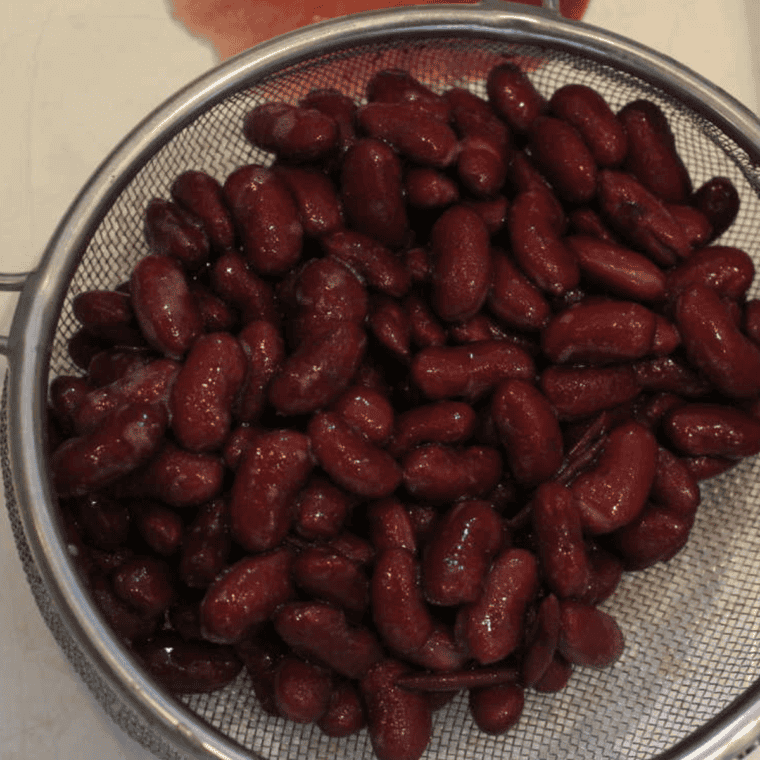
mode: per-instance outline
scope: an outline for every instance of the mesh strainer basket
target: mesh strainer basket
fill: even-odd
[[[71,300],[83,290],[115,287],[148,250],[142,234],[142,211],[152,196],[167,196],[172,179],[188,168],[203,170],[222,181],[238,165],[271,160],[253,149],[241,135],[242,115],[265,100],[295,101],[312,87],[335,87],[361,100],[369,76],[379,68],[404,68],[435,89],[458,84],[483,95],[485,73],[506,54],[528,66],[536,87],[546,95],[565,83],[580,82],[596,87],[615,109],[640,96],[656,101],[668,115],[679,148],[696,186],[716,175],[731,177],[743,200],[738,220],[720,242],[743,248],[760,264],[760,122],[726,94],[669,59],[602,30],[561,19],[552,8],[533,10],[492,1],[475,5],[409,7],[345,17],[291,33],[238,56],[187,87],[148,118],[108,158],[76,200],[33,274],[0,278],[0,289],[22,291],[9,338],[0,342],[11,368],[4,401],[3,460],[8,509],[30,584],[46,621],[70,660],[114,721],[160,758],[370,759],[372,753],[366,731],[344,740],[329,739],[316,728],[273,719],[260,710],[245,675],[219,693],[175,699],[154,684],[105,625],[82,586],[67,551],[48,476],[43,442],[48,376],[72,371],[65,344],[76,328]],[[564,692],[554,695],[528,694],[521,723],[505,737],[489,737],[474,728],[461,698],[437,713],[427,759],[522,758],[602,758],[694,760],[740,758],[760,733],[760,575],[756,559],[760,550],[760,460],[747,460],[728,474],[702,484],[703,500],[689,544],[673,561],[624,578],[615,596],[605,604],[624,629],[628,645],[620,662],[604,672],[579,669]]]

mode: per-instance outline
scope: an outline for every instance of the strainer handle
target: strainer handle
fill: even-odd
[[[32,272],[10,274],[0,273],[0,292],[20,292],[24,287]],[[9,352],[9,336],[4,335],[0,335],[0,354],[7,357]]]

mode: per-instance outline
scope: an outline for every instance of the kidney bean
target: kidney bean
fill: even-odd
[[[278,549],[272,552],[243,557],[216,578],[206,591],[200,606],[201,624],[204,639],[215,643],[230,644],[241,641],[259,624],[270,618],[276,609],[291,597],[293,590],[290,578],[291,552],[286,549]]]
[[[662,301],[666,294],[666,276],[660,268],[642,254],[614,243],[585,235],[575,235],[567,238],[566,243],[576,256],[583,275],[594,283],[622,298],[645,301]]]
[[[738,192],[730,179],[723,177],[713,177],[696,190],[691,200],[692,204],[707,217],[712,228],[712,239],[719,237],[734,222],[740,207],[740,200]]]
[[[420,443],[430,442],[451,444],[465,441],[473,435],[477,417],[472,407],[464,402],[452,401],[441,401],[416,407],[399,415],[396,421],[394,437],[389,445],[389,452],[394,456],[399,457]]]
[[[363,707],[357,690],[351,682],[341,680],[338,684],[334,684],[326,712],[318,719],[317,724],[324,734],[333,738],[341,738],[357,732],[363,728],[366,724]]]
[[[378,342],[398,358],[404,361],[408,360],[410,353],[410,343],[411,339],[409,322],[403,306],[397,301],[388,297],[375,298],[368,319],[368,324]]]
[[[338,485],[350,492],[367,499],[378,499],[390,495],[401,482],[401,470],[397,463],[384,451],[376,445],[368,441],[337,414],[333,412],[318,412],[311,419],[308,425],[308,432],[315,457],[322,467]]]
[[[341,529],[352,506],[352,501],[345,492],[338,488],[324,477],[316,476],[310,480],[297,497],[295,505],[295,531],[301,536],[309,540],[328,539],[337,536]]]
[[[118,345],[140,346],[144,342],[138,329],[129,294],[106,290],[91,290],[75,296],[72,306],[74,315],[88,332],[96,337]]]
[[[299,107],[280,102],[268,102],[255,107],[245,115],[242,134],[255,146],[274,153],[280,158],[296,162],[314,161],[324,157],[334,150],[337,144],[338,130],[334,120],[322,112],[311,108]]]
[[[394,410],[387,398],[382,392],[376,390],[355,385],[350,388],[337,399],[332,406],[332,410],[338,413],[353,427],[361,433],[371,442],[381,446],[385,444],[393,431],[394,425]]]
[[[501,320],[511,327],[523,330],[534,330],[543,328],[551,314],[550,306],[539,289],[521,273],[504,252],[494,248],[491,253],[493,276],[487,299],[489,309]]]
[[[375,550],[370,542],[344,529],[342,532],[329,540],[328,545],[333,549],[344,556],[364,566],[369,566],[374,562],[375,554]]]
[[[632,366],[638,383],[641,388],[649,391],[666,392],[689,398],[706,395],[711,389],[710,383],[696,373],[681,360],[670,356],[664,356],[634,362]]]
[[[560,607],[556,596],[550,594],[543,599],[538,608],[535,630],[522,661],[521,672],[521,682],[526,687],[533,686],[544,676],[552,661],[558,644],[560,624]]]
[[[681,292],[675,303],[675,320],[690,362],[708,378],[720,391],[733,398],[749,398],[760,392],[760,350],[739,331],[717,293],[706,285],[696,284]]]
[[[398,661],[386,659],[374,665],[360,683],[360,689],[366,707],[368,729],[373,750],[378,760],[418,760],[422,755],[430,739],[432,727],[431,711],[425,695],[400,688],[395,683],[395,678],[406,670],[406,666]]]
[[[566,232],[567,220],[564,207],[555,194],[554,190],[547,180],[536,167],[531,159],[525,151],[515,151],[511,157],[509,177],[510,183],[517,195],[527,192],[537,191],[544,194],[542,205],[546,213],[546,220],[547,228],[557,236],[561,236]]]
[[[590,208],[584,208],[572,210],[568,217],[568,225],[571,233],[575,236],[591,237],[607,243],[618,244],[617,240],[613,234],[607,227],[596,212]]]
[[[374,101],[360,107],[357,112],[357,124],[371,138],[385,141],[395,148],[400,155],[424,166],[429,166],[442,169],[452,164],[456,158],[458,146],[456,135],[446,122],[418,107],[417,103],[389,102]]]
[[[320,546],[311,546],[303,550],[294,561],[292,568],[294,583],[313,597],[330,602],[346,610],[362,613],[369,606],[369,581],[358,563],[326,547]]]
[[[618,118],[627,135],[629,148],[624,167],[653,193],[663,200],[672,203],[680,203],[686,201],[691,193],[692,187],[688,172],[677,151],[675,140],[666,116],[657,104],[650,101],[641,99],[628,103],[618,114]]]
[[[401,260],[382,244],[364,234],[351,230],[342,230],[322,238],[321,243],[326,253],[337,259],[359,274],[369,286],[398,299],[406,293],[410,285],[410,277]]]
[[[409,324],[411,342],[422,349],[434,345],[445,345],[447,338],[446,331],[434,315],[425,301],[415,294],[409,294],[404,300],[403,304]]]
[[[522,687],[516,684],[511,684],[472,689],[469,694],[469,708],[474,721],[480,730],[490,735],[500,735],[505,733],[518,722],[522,714],[524,703],[524,691]]]
[[[169,574],[169,569],[165,562],[149,556],[136,556],[127,559],[116,571],[113,577],[113,587],[117,596],[130,605],[141,614],[152,617],[158,615],[166,610],[175,598],[176,591]]]
[[[132,506],[136,517],[135,523],[139,533],[150,549],[155,553],[162,556],[170,556],[178,551],[183,542],[184,526],[182,519],[176,512],[161,504],[143,501]]]
[[[291,195],[298,211],[299,219],[305,235],[313,237],[318,237],[337,231],[344,226],[342,209],[338,198],[337,191],[331,179],[323,173],[311,169],[281,165],[274,168],[275,175],[284,183]]]
[[[236,473],[231,496],[230,513],[233,538],[248,551],[259,552],[275,548],[282,540],[293,523],[292,501],[305,483],[314,464],[308,437],[294,430],[273,430],[262,433],[244,455]]]
[[[230,432],[232,418],[232,405],[245,380],[249,362],[240,343],[228,333],[213,333],[201,336],[193,346],[171,389],[169,404],[172,416],[172,429],[182,447],[192,452],[206,452],[220,449]]]
[[[139,645],[135,650],[136,655],[150,675],[170,692],[178,694],[190,694],[209,693],[222,688],[233,681],[244,665],[231,647],[213,645],[203,642],[187,642],[175,635],[165,633],[154,641]]]
[[[657,459],[657,443],[651,432],[638,423],[631,421],[618,426],[610,433],[603,451],[595,466],[578,477],[571,486],[573,498],[580,513],[584,529],[591,534],[607,533],[632,521],[641,511],[648,495],[655,475]]]
[[[93,387],[102,387],[110,384],[120,379],[138,366],[147,364],[154,356],[150,349],[124,348],[115,347],[100,352],[91,359],[87,368],[87,378]]]
[[[141,330],[147,342],[155,349],[169,358],[178,359],[182,358],[202,332],[203,327],[200,312],[190,292],[188,282],[178,261],[165,256],[150,255],[143,258],[135,265],[130,282],[130,289],[132,306]]]
[[[241,460],[244,453],[251,447],[262,431],[261,429],[244,424],[234,429],[228,437],[224,444],[222,451],[222,459],[224,463],[230,470],[235,471],[238,469]]]
[[[255,696],[264,712],[274,717],[283,717],[275,700],[274,691],[274,682],[278,665],[288,653],[286,647],[280,640],[273,636],[266,636],[263,632],[242,640],[234,645],[235,652],[243,661],[247,672],[250,677]]]
[[[380,501],[374,502],[367,507],[366,515],[369,526],[370,538],[375,551],[379,554],[387,550],[396,548],[405,550],[414,556],[416,552],[417,542],[415,529],[410,514],[396,498],[389,498]]]
[[[532,486],[547,480],[557,471],[563,460],[563,439],[557,418],[550,403],[542,393],[528,382],[520,380],[508,380],[496,387],[492,399],[492,415],[502,441],[510,469],[516,480],[524,485]]]
[[[88,540],[93,546],[105,550],[115,550],[124,544],[128,536],[131,522],[131,515],[129,509],[123,504],[113,499],[104,493],[91,493],[78,499],[76,503],[76,514],[79,522]]]
[[[417,498],[434,502],[452,501],[461,498],[474,498],[483,496],[492,490],[499,481],[502,471],[502,462],[500,454],[494,449],[486,446],[474,446],[458,449],[436,443],[422,445],[406,454],[402,460],[403,482],[408,492]]]
[[[60,497],[81,496],[110,485],[149,461],[157,450],[166,429],[166,412],[158,406],[137,403],[116,410],[108,415],[97,428],[87,434],[64,441],[52,454],[51,469],[54,488]]]
[[[672,393],[664,392],[660,392],[650,395],[642,394],[636,401],[631,410],[633,419],[655,432],[659,427],[662,419],[673,409],[685,403],[685,399]]]
[[[658,450],[657,468],[649,497],[652,501],[680,515],[689,516],[695,513],[700,502],[700,492],[698,484],[682,460],[661,446]]]
[[[676,350],[681,342],[680,334],[674,324],[657,313],[655,321],[655,331],[651,348],[651,353],[657,356],[666,356]]]
[[[516,64],[506,62],[496,66],[489,71],[487,78],[486,86],[489,102],[499,116],[501,116],[514,131],[524,133],[528,131],[536,117],[543,113],[546,107],[545,99],[539,94],[526,74]]]
[[[161,198],[153,198],[148,204],[145,213],[145,236],[152,253],[171,257],[177,260],[188,270],[195,270],[202,266],[208,259],[210,251],[210,244],[201,220],[192,213],[172,202]]]
[[[616,555],[594,543],[588,543],[587,547],[590,569],[589,582],[584,592],[576,597],[576,601],[595,606],[610,597],[616,589],[621,579],[623,570],[623,563]]]
[[[233,416],[243,422],[252,422],[258,419],[266,402],[267,392],[270,380],[279,370],[285,358],[285,345],[279,330],[269,322],[257,319],[245,326],[238,336],[238,341],[247,358],[247,370],[243,385],[233,407]]]
[[[444,97],[434,92],[406,71],[401,69],[385,69],[374,73],[367,84],[366,91],[368,102],[393,103],[404,103],[415,106],[422,111],[443,121],[449,121],[450,104]]]
[[[455,639],[452,631],[448,626],[436,621],[434,631],[421,648],[406,655],[404,659],[427,670],[436,671],[436,674],[426,674],[433,678],[438,675],[461,670],[467,661],[467,656],[462,646]],[[411,676],[401,676],[405,678],[424,677],[425,673]],[[442,687],[445,692],[452,688],[450,684]],[[459,689],[456,685],[453,689]]]
[[[115,594],[110,582],[105,576],[94,572],[89,579],[90,591],[93,601],[107,623],[120,639],[130,646],[147,641],[154,635],[157,626],[158,618],[147,616],[138,612]]]
[[[715,290],[720,296],[735,299],[743,298],[752,283],[755,273],[755,266],[750,256],[741,249],[725,246],[711,246],[695,252],[686,260],[668,274],[667,289],[669,298],[676,298],[678,294],[695,284],[705,285]]]
[[[443,208],[450,205],[459,199],[459,190],[457,184],[450,178],[438,170],[428,167],[413,167],[407,170],[404,180],[404,188],[408,204],[416,208],[429,209]]]
[[[289,602],[281,607],[274,616],[275,629],[285,642],[299,654],[315,658],[347,678],[361,679],[373,665],[382,659],[382,650],[375,636],[366,628],[348,626],[344,612],[324,602]]]
[[[237,325],[238,317],[232,307],[197,281],[190,283],[191,296],[196,300],[201,316],[204,331],[208,333],[232,331]]]
[[[391,147],[378,139],[366,138],[356,141],[346,152],[341,168],[340,195],[347,220],[354,229],[392,248],[399,247],[405,243],[409,234],[408,222],[403,195],[402,169],[400,159]]]
[[[354,141],[356,136],[354,123],[357,106],[353,99],[343,93],[333,89],[312,89],[298,103],[303,108],[314,109],[328,116],[335,122],[338,133],[338,145],[343,153]]]
[[[323,668],[290,656],[285,656],[277,665],[274,675],[274,697],[277,708],[282,716],[297,723],[312,723],[318,720],[327,710],[332,689],[332,681],[330,672]]]
[[[739,460],[720,457],[704,456],[697,456],[693,457],[682,457],[683,462],[692,476],[697,481],[708,479],[717,476],[726,472],[738,464]]]
[[[666,204],[666,208],[673,217],[682,228],[687,238],[692,249],[698,249],[708,244],[712,237],[712,228],[708,219],[702,212],[695,208],[684,204]]]
[[[509,201],[504,195],[496,195],[496,197],[487,199],[465,199],[461,200],[461,204],[475,211],[481,218],[485,224],[490,236],[493,236],[504,228],[507,222],[507,214],[509,207]]]
[[[680,258],[686,258],[692,250],[686,233],[659,199],[632,176],[621,172],[606,169],[599,172],[598,185],[598,200],[605,220],[634,247],[641,250],[661,266],[671,266]]]
[[[462,501],[450,508],[439,523],[424,552],[422,562],[422,575],[425,598],[432,604],[443,606],[451,606],[475,601],[480,594],[483,582],[492,558],[501,545],[501,520],[487,501]]]
[[[255,320],[264,320],[277,324],[279,320],[273,291],[269,284],[248,268],[244,258],[235,251],[228,251],[218,258],[212,266],[210,275],[212,287],[215,293],[240,311],[243,325]]]
[[[301,256],[303,232],[297,208],[285,184],[272,170],[262,166],[252,165],[239,168],[229,175],[224,185],[224,193],[232,213],[245,256],[252,268],[262,275],[273,275],[282,274],[294,266]]]
[[[574,256],[559,236],[556,230],[557,223],[554,219],[553,198],[546,190],[537,189],[519,193],[509,210],[508,225],[513,254],[523,272],[541,289],[555,295],[560,295],[573,288],[578,284],[580,277],[578,266]]]
[[[621,655],[625,646],[623,634],[612,616],[591,606],[571,600],[560,601],[560,609],[561,623],[558,650],[572,664],[596,668],[610,667]]]
[[[421,350],[413,357],[411,365],[411,380],[431,401],[462,396],[471,401],[478,399],[501,381],[508,379],[533,379],[535,371],[533,360],[524,350],[504,340],[486,340],[462,346],[434,346]]]
[[[108,341],[95,337],[84,328],[80,328],[69,339],[67,343],[67,352],[68,356],[75,365],[83,370],[87,370],[92,359],[98,354],[105,350],[113,347]]]
[[[171,197],[175,203],[195,216],[201,223],[211,247],[218,253],[235,247],[235,232],[233,219],[226,204],[222,187],[217,180],[202,171],[191,170],[181,173],[173,182],[170,189]]]
[[[406,505],[406,510],[410,518],[415,541],[418,546],[427,543],[437,526],[439,514],[433,505],[425,504],[417,504],[416,503]]]
[[[472,344],[484,341],[505,341],[521,349],[531,356],[538,354],[537,345],[524,335],[516,332],[509,332],[500,325],[496,320],[483,312],[480,312],[473,317],[463,322],[451,324],[448,329],[449,337],[457,344]]]
[[[548,693],[561,691],[567,684],[572,674],[572,665],[563,658],[560,654],[556,653],[550,665],[542,677],[533,687],[536,691],[541,692]]]
[[[229,501],[224,498],[218,498],[203,505],[188,528],[185,534],[179,566],[179,576],[189,588],[208,588],[226,567],[231,547]]]
[[[568,84],[556,90],[549,100],[549,109],[557,117],[571,124],[578,131],[599,167],[613,167],[622,163],[628,150],[628,139],[624,128],[601,95],[590,87],[580,84]]]
[[[429,282],[432,269],[432,263],[430,259],[429,251],[424,247],[416,246],[407,249],[401,253],[404,265],[412,284]],[[409,299],[415,295],[410,294]]]
[[[50,385],[50,406],[56,422],[60,427],[61,431],[67,435],[71,435],[74,431],[75,419],[79,408],[94,389],[93,385],[84,378],[71,375],[61,375],[53,379]]]
[[[538,568],[534,555],[523,549],[515,548],[506,550],[495,558],[484,581],[482,592],[476,601],[460,609],[458,625],[469,652],[480,664],[487,665],[503,659],[514,651],[522,640],[525,611],[539,589]]]
[[[305,341],[283,362],[278,373],[273,376],[270,382],[268,392],[269,401],[281,415],[305,414],[317,410],[332,402],[348,388],[358,369],[366,348],[366,334],[360,326],[349,322],[336,323],[333,330],[310,341]]]

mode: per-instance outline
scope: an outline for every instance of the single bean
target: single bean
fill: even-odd
[[[278,664],[274,674],[274,699],[280,714],[289,720],[299,723],[313,723],[320,719],[328,709],[332,685],[330,672],[323,668],[303,661],[293,656],[285,656]]]
[[[369,607],[369,580],[358,563],[324,546],[312,546],[304,549],[293,562],[292,571],[294,583],[312,597],[326,601],[348,611],[361,613]]]
[[[505,733],[517,724],[522,714],[524,703],[524,691],[522,686],[515,684],[510,685],[494,686],[472,689],[469,694],[469,709],[474,721],[480,730],[491,735],[500,735]]]
[[[321,172],[305,168],[281,165],[274,168],[275,175],[282,180],[294,200],[298,212],[299,220],[306,236],[318,237],[337,231],[344,226],[343,215],[336,188],[330,178]]]
[[[294,508],[295,514],[295,531],[301,536],[309,540],[328,539],[338,535],[352,507],[352,501],[348,495],[324,477],[314,476],[301,491],[296,500]]]
[[[179,576],[189,588],[208,588],[220,574],[225,569],[231,548],[229,500],[224,498],[217,498],[205,504],[200,508],[185,534],[179,566]]]
[[[545,110],[546,104],[544,99],[535,88],[526,74],[515,64],[507,62],[495,66],[488,74],[486,85],[489,102],[497,113],[501,116],[514,131],[521,133],[527,132],[535,119]]]
[[[511,327],[521,330],[538,330],[544,327],[551,314],[550,306],[541,291],[526,277],[517,268],[506,253],[495,248],[491,254],[493,273],[491,285],[487,298],[488,307],[494,315]]]
[[[593,668],[605,668],[613,664],[622,654],[624,647],[624,637],[614,618],[610,615],[589,605],[570,600],[560,602],[560,614],[561,620],[558,650],[570,663]]]
[[[279,318],[271,286],[248,267],[243,256],[235,251],[227,251],[213,263],[210,275],[212,289],[218,296],[240,311],[242,324],[257,320],[265,320],[277,325]]]
[[[170,201],[160,198],[153,198],[148,204],[145,213],[145,237],[153,254],[164,255],[174,258],[190,271],[199,269],[208,259],[210,252],[210,244],[201,220],[191,212]]]
[[[706,216],[712,226],[712,239],[717,238],[733,224],[740,207],[740,200],[739,195],[732,181],[724,177],[714,177],[703,184],[700,188],[696,190],[691,200],[694,206]]]

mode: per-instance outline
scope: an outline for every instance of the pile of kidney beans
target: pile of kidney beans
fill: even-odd
[[[710,244],[733,223],[740,201],[731,181],[716,176],[694,192],[665,115],[655,103],[638,99],[614,114],[599,94],[582,84],[563,86],[546,101],[519,68],[507,60],[489,72],[486,100],[457,87],[438,95],[402,71],[380,71],[370,81],[364,106],[336,91],[310,91],[298,105],[270,102],[248,112],[242,129],[252,145],[275,154],[274,164],[241,166],[220,183],[198,170],[176,177],[170,199],[153,198],[144,215],[149,254],[137,262],[129,281],[112,290],[82,292],[73,303],[81,328],[69,342],[70,356],[85,373],[54,378],[50,390],[51,473],[76,559],[102,615],[160,683],[177,693],[214,691],[247,669],[263,710],[341,737],[367,726],[379,760],[415,760],[429,742],[432,712],[466,689],[473,720],[485,732],[501,734],[518,721],[526,687],[546,692],[563,688],[574,666],[609,667],[623,651],[623,636],[614,619],[596,606],[613,592],[622,574],[668,560],[686,543],[700,499],[699,482],[760,451],[760,302],[745,298],[755,272],[751,258],[738,248]]]

